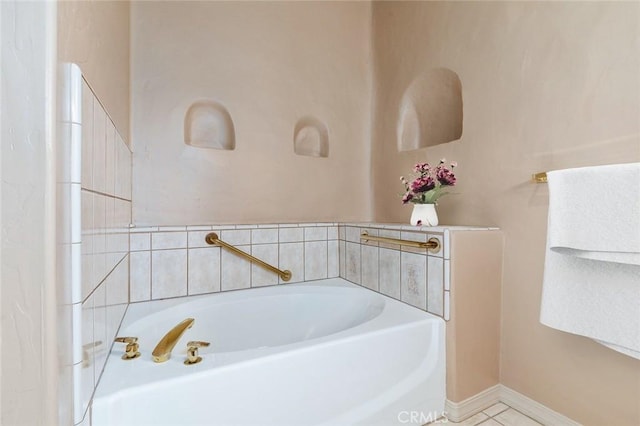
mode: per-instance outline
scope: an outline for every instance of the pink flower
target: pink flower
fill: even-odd
[[[442,167],[437,169],[436,176],[437,180],[439,181],[441,185],[448,186],[452,186],[456,184],[456,178],[454,174],[448,169],[446,167]]]
[[[417,163],[414,167],[414,171],[417,173],[422,173],[420,174],[427,173],[430,171],[431,167],[428,163]]]
[[[427,175],[427,176],[416,178],[411,184],[411,190],[415,193],[420,193],[429,191],[435,187],[435,182],[431,176]]]

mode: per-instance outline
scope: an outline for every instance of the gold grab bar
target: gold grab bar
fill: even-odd
[[[440,252],[441,245],[439,240],[434,237],[430,238],[427,242],[423,242],[399,239],[384,237],[370,236],[365,230],[361,235],[361,240],[368,241],[373,241],[384,242],[401,245],[420,248],[426,248],[429,252],[436,253]]]
[[[205,240],[208,244],[221,246],[246,259],[261,266],[262,267],[279,275],[282,280],[286,282],[290,280],[292,275],[291,271],[287,270],[281,270],[249,254],[219,239],[219,236],[214,232],[213,232],[206,235]]]
[[[545,172],[541,172],[532,175],[532,182],[537,183],[547,183],[547,173]]]

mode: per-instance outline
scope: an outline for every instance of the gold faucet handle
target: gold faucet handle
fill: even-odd
[[[138,341],[138,337],[116,337],[114,341],[116,342],[125,343],[135,343]]]
[[[198,356],[198,348],[202,347],[206,347],[210,345],[210,342],[198,341],[189,341],[187,344],[187,358],[184,362],[185,365],[189,365],[196,364],[202,361],[202,357]]]
[[[121,358],[124,360],[131,360],[137,358],[141,355],[139,351],[139,344],[137,343],[138,339],[137,337],[116,337],[114,341],[121,343],[126,343],[125,352]]]

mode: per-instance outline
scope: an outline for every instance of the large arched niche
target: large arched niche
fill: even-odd
[[[399,151],[408,151],[441,144],[460,139],[462,134],[463,112],[462,91],[461,82],[458,76],[454,71],[444,68],[436,68],[423,73],[413,80],[405,91],[400,104],[397,126],[397,143]]]
[[[235,133],[233,121],[227,109],[221,104],[212,100],[200,100],[190,105],[185,115],[184,124],[184,142],[188,145],[200,148],[231,150],[235,149]]]

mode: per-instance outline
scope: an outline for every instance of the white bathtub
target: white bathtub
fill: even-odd
[[[130,305],[118,335],[139,337],[142,356],[134,361],[121,361],[122,348],[119,344],[114,347],[94,396],[92,414],[92,426],[157,425],[350,425],[354,424],[379,425],[407,424],[411,416],[436,417],[444,411],[445,391],[445,354],[444,323],[442,319],[340,279],[330,279],[309,283],[294,284],[135,304]],[[186,332],[176,346],[169,361],[158,365],[151,360],[151,351],[166,332],[186,317],[196,318],[194,326]],[[201,363],[189,366],[183,364],[188,339],[210,341],[211,347],[200,349]]]

